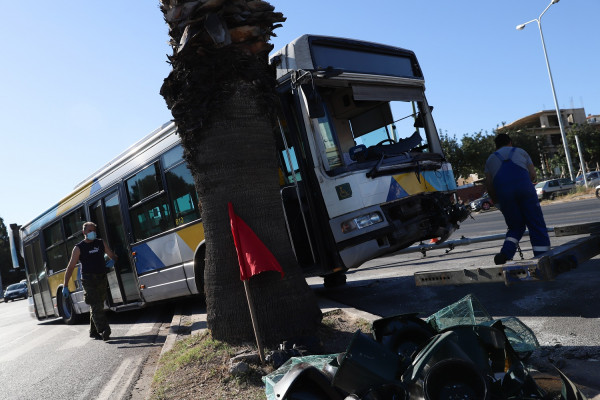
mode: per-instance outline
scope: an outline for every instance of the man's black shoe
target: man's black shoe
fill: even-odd
[[[98,340],[102,339],[102,336],[97,332],[90,332],[89,334],[90,338],[96,339]]]
[[[500,252],[494,256],[494,261],[496,265],[502,265],[506,263],[508,259],[508,258],[504,253]]]
[[[111,331],[107,329],[108,330],[103,331],[102,334],[102,339],[105,341],[109,340],[110,338]]]

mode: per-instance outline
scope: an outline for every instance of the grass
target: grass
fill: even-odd
[[[223,342],[213,339],[208,330],[176,342],[172,349],[161,357],[153,379],[150,399],[154,400],[177,399],[223,399],[238,398],[241,394],[243,399],[264,399],[264,388],[260,378],[265,372],[259,367],[252,367],[247,374],[240,376],[230,376],[229,371],[229,359],[243,351],[247,351],[246,346],[231,346]]]
[[[229,358],[233,356],[232,348],[224,343],[213,339],[207,331],[198,335],[194,335],[184,340],[176,342],[172,350],[166,353],[160,360],[160,365],[156,372],[152,383],[158,387],[162,387],[164,383],[172,373],[194,363],[210,364],[214,360],[222,358]]]

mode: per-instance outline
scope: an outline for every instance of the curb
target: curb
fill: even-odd
[[[167,352],[171,350],[177,341],[180,338],[202,333],[207,329],[206,310],[204,306],[196,305],[191,305],[188,307],[177,306],[172,319],[168,333],[159,356],[159,359]],[[383,317],[366,312],[326,298],[318,297],[318,305],[323,313],[339,309],[356,318],[360,318],[372,323],[374,321]]]

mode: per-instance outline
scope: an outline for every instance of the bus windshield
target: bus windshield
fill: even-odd
[[[405,157],[412,152],[429,152],[429,139],[436,129],[428,116],[431,110],[426,106],[422,89],[414,87],[383,87],[365,86],[340,87],[320,87],[319,92],[323,103],[324,115],[313,120],[317,141],[321,148],[323,168],[329,173],[335,174],[338,167],[343,170],[365,168],[374,161],[378,161],[383,157]]]

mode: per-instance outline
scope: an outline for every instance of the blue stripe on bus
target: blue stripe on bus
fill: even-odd
[[[143,274],[155,270],[163,268],[165,265],[155,253],[151,249],[148,244],[144,243],[134,247],[131,249],[137,254],[135,255],[136,261],[136,269],[138,274]]]
[[[389,201],[401,198],[407,197],[409,195],[408,194],[392,176],[391,178],[391,182],[390,187],[386,201]]]

